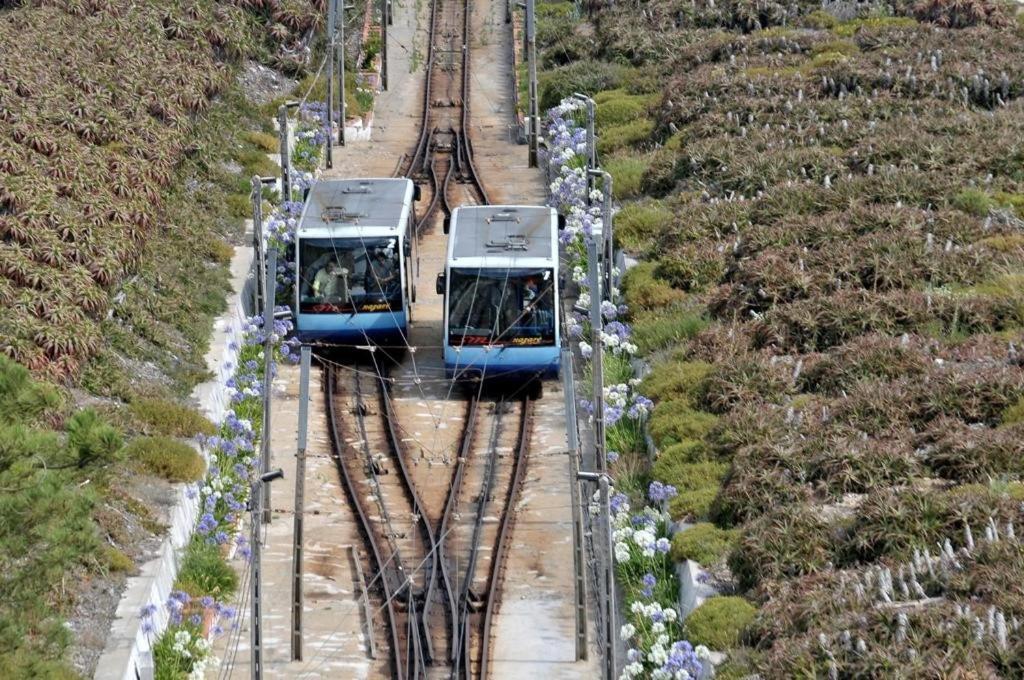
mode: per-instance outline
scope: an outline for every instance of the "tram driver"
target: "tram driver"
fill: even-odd
[[[329,259],[323,268],[318,271],[313,280],[312,288],[314,296],[328,302],[339,302],[347,297],[348,289],[348,278],[349,270],[341,266],[337,258]]]

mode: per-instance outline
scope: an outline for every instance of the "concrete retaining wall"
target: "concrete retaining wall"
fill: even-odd
[[[100,680],[146,680],[154,677],[151,644],[168,625],[168,613],[163,605],[170,594],[179,568],[184,548],[189,542],[198,517],[199,499],[197,495],[189,499],[185,485],[178,485],[176,502],[170,516],[168,532],[156,556],[141,566],[139,575],[130,578],[119,603],[106,645],[94,677]],[[198,402],[202,411],[215,423],[221,422],[229,406],[225,383],[234,374],[239,348],[241,344],[251,288],[249,277],[253,260],[251,248],[237,248],[231,264],[232,292],[228,299],[228,310],[215,322],[206,364],[216,377],[197,386],[192,395]],[[148,604],[156,605],[157,610],[153,617],[154,631],[148,635],[141,630],[140,611]]]

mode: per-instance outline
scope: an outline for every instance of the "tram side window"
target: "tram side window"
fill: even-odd
[[[382,311],[401,308],[401,287],[399,255],[396,238],[357,239],[336,239],[301,239],[299,247],[299,291],[300,313],[338,313],[358,311]]]
[[[451,273],[449,318],[449,341],[453,344],[553,345],[555,332],[555,283],[552,270],[453,269]]]

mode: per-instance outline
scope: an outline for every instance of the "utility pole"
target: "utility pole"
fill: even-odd
[[[340,146],[345,146],[346,141],[345,136],[346,107],[345,62],[345,10],[349,8],[345,4],[344,0],[333,0],[338,3],[335,19],[338,25],[339,39],[340,44],[338,50],[339,56],[333,53],[331,59],[338,58],[339,64],[339,88],[340,98],[339,111],[340,115],[338,140]]]
[[[290,160],[288,116],[288,110],[299,106],[299,103],[294,101],[288,101],[278,107],[279,138],[281,173],[281,181],[282,201],[291,201],[291,183]]]
[[[605,607],[605,617],[603,634],[605,647],[605,677],[611,680],[618,678],[616,657],[617,633],[617,606],[615,592],[614,557],[614,548],[610,499],[611,480],[607,473],[599,473],[579,472],[578,479],[585,481],[598,482],[599,486],[604,525],[601,534],[606,547],[606,560],[602,566]]]
[[[250,624],[251,632],[251,680],[262,680],[263,675],[262,652],[262,613],[261,609],[262,579],[261,568],[262,542],[260,517],[263,506],[263,489],[269,487],[269,483],[284,476],[281,469],[262,473],[253,481],[250,491],[251,528],[250,539],[251,555],[250,574],[251,620]]]
[[[262,680],[262,623],[261,600],[261,537],[260,530],[261,526],[262,502],[261,493],[263,485],[262,479],[256,479],[252,485],[251,490],[250,544],[251,554],[250,595],[252,604],[250,628],[251,638],[251,680]]]
[[[571,351],[568,339],[562,336],[561,361],[565,399],[567,438],[570,473],[570,484],[573,526],[573,546],[575,582],[575,660],[587,660],[587,605],[585,569],[586,561],[584,552],[581,499],[578,476],[579,471],[579,444],[575,386]]]
[[[529,87],[529,100],[528,163],[529,167],[537,167],[537,159],[539,128],[539,106],[537,92],[536,20],[535,13],[535,0],[526,0],[526,32]]]
[[[292,660],[302,660],[302,622],[303,600],[302,580],[303,574],[303,550],[304,494],[307,436],[309,392],[309,378],[311,358],[311,348],[303,345],[301,349],[298,430],[298,441],[297,445],[293,541],[292,615]]]
[[[268,252],[266,275],[264,310],[264,354],[263,413],[260,474],[265,474],[269,471],[271,444],[271,402],[273,359],[273,346],[272,338],[274,326],[274,313],[276,285],[277,251],[271,248]],[[262,523],[271,523],[270,494],[269,484],[265,484],[260,497],[265,504],[262,514]]]
[[[264,274],[266,270],[263,246],[262,211],[262,180],[258,175],[254,175],[251,180],[251,194],[253,214],[253,245],[256,262],[256,270],[252,312],[254,315],[259,308],[264,298]]]
[[[590,317],[592,332],[593,413],[594,425],[595,451],[597,469],[603,473],[607,471],[603,382],[603,357],[601,301],[601,278],[599,270],[598,244],[592,237],[587,244],[588,254],[588,283],[590,290]]]
[[[603,272],[604,283],[603,298],[614,304],[614,255],[612,203],[613,179],[610,173],[601,169],[594,169],[587,172],[592,177],[599,177],[603,178],[602,193],[603,197],[602,206],[602,247],[605,264]]]
[[[381,86],[383,90],[388,90],[388,50],[387,46],[388,38],[388,33],[387,26],[391,23],[390,12],[390,4],[389,0],[381,0],[382,6],[381,31]]]
[[[328,15],[326,25],[327,47],[328,51],[326,85],[326,100],[327,130],[325,164],[328,169],[333,168],[333,141],[331,131],[333,123],[334,99],[334,70],[336,45],[335,41],[336,35],[336,9],[338,0],[328,0]]]
[[[588,158],[587,163],[587,167],[588,171],[596,168],[595,118],[596,110],[596,104],[593,99],[586,95],[580,93],[576,93],[572,96],[578,100],[582,101],[586,105],[587,117],[587,129],[586,134],[587,154]]]

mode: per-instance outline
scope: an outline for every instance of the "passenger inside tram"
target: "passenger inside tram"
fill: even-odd
[[[393,310],[401,306],[400,264],[395,238],[357,239],[301,239],[299,249],[299,271],[300,313],[340,313],[358,311],[363,304],[387,302]]]
[[[518,344],[517,340],[529,339],[531,345],[554,343],[554,292],[552,270],[452,269],[451,273],[449,319],[449,342],[456,345],[467,344]]]

